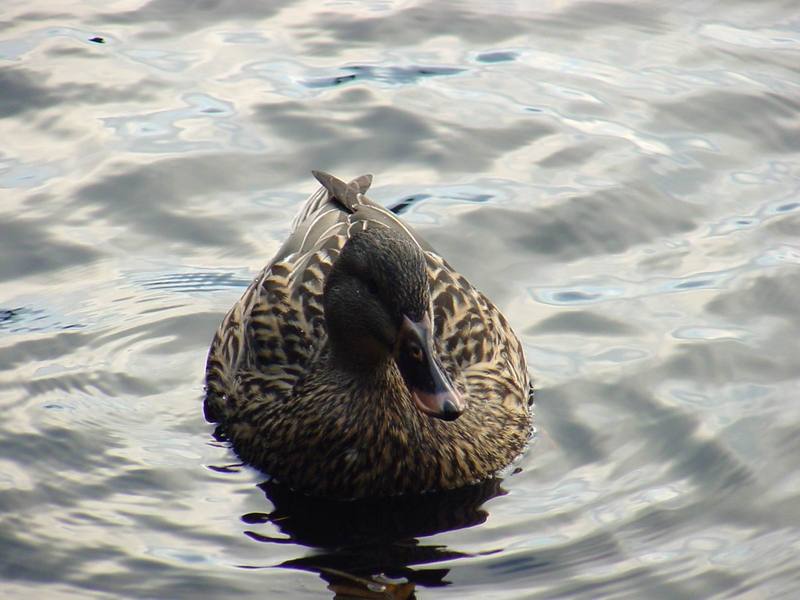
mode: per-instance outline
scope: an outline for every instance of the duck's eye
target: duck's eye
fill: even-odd
[[[422,362],[423,358],[423,353],[422,349],[419,345],[415,344],[410,344],[408,347],[408,354],[414,361],[418,362]]]
[[[366,286],[367,290],[371,295],[376,296],[378,295],[378,290],[377,286],[374,281],[370,279],[366,281]]]

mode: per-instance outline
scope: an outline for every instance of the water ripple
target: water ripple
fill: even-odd
[[[800,138],[797,134],[800,45],[791,1],[705,5],[568,0],[554,3],[402,2],[188,2],[151,0],[131,6],[72,3],[68,12],[36,0],[8,5],[0,22],[0,290],[0,535],[2,592],[15,597],[216,598],[229,596],[447,598],[793,598],[799,589],[800,425],[797,291],[800,287]],[[324,169],[346,178],[370,171],[376,177],[369,195],[403,217],[503,311],[522,339],[536,387],[535,438],[503,478],[451,493],[343,504],[300,497],[242,464],[202,417],[204,357],[220,319],[286,237],[295,214],[314,185],[309,169]]]

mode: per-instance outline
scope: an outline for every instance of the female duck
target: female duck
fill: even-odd
[[[308,200],[287,241],[224,318],[213,340],[207,362],[205,412],[243,460],[293,488],[310,494],[342,498],[393,495],[459,487],[492,476],[521,452],[530,434],[530,384],[521,345],[503,315],[394,214],[363,196],[372,180],[365,175],[347,184],[326,173],[313,172],[323,187]]]

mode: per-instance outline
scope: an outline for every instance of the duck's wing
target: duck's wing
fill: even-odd
[[[472,402],[492,402],[517,412],[527,410],[530,382],[522,345],[505,317],[489,299],[439,256],[434,253],[426,253],[434,315],[435,338],[440,357],[446,369],[455,380],[462,378]]]
[[[322,295],[324,280],[331,265],[347,238],[349,210],[323,186],[310,196],[292,225],[292,231],[277,253],[255,278],[239,300],[231,308],[222,321],[211,344],[206,366],[206,417],[213,421],[223,421],[246,404],[264,402],[269,398],[287,397],[303,370],[320,339],[324,338]],[[371,182],[371,176],[361,176],[350,183],[358,193],[366,192]]]

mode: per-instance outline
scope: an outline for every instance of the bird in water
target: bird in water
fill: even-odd
[[[373,178],[365,175],[346,183],[324,172],[312,172],[323,186],[308,199],[285,243],[224,318],[213,339],[206,364],[205,414],[243,460],[293,489],[310,495],[346,499],[418,493],[456,488],[492,477],[521,453],[530,437],[532,389],[521,344],[502,313],[396,215],[364,196]]]

